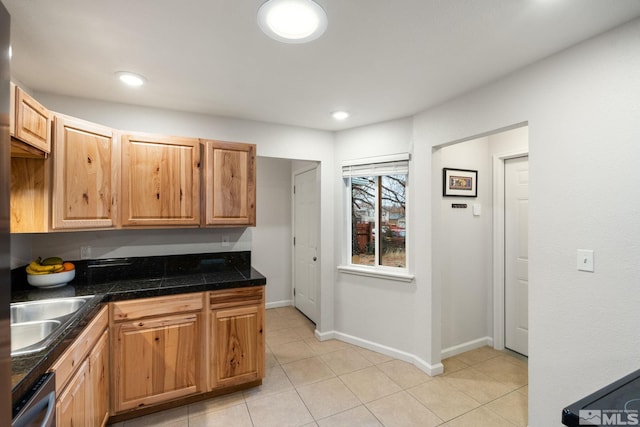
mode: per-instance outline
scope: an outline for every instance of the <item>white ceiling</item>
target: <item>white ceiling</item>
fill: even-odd
[[[336,130],[408,116],[487,83],[553,53],[640,16],[640,0],[317,0],[326,11],[330,25],[321,39],[301,45],[279,43],[262,34],[256,23],[256,12],[263,0],[2,0],[12,16],[13,76],[32,90],[111,101],[330,130]],[[149,84],[137,89],[123,88],[113,74],[122,69],[146,75]],[[344,122],[334,122],[329,113],[338,109],[350,110],[352,117]]]

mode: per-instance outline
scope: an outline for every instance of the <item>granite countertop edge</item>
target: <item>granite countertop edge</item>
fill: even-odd
[[[11,358],[12,370],[12,407],[28,392],[34,382],[42,375],[47,372],[52,364],[67,348],[98,313],[103,306],[108,302],[227,289],[266,285],[266,278],[253,267],[241,270],[232,267],[222,272],[212,273],[195,272],[177,275],[149,276],[143,280],[119,280],[96,284],[81,280],[77,283],[73,282],[62,288],[48,290],[22,289],[12,292],[12,302],[22,302],[64,296],[93,296],[82,308],[57,339],[44,350],[33,355],[17,356]]]

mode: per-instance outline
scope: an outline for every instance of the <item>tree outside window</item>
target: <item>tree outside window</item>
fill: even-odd
[[[352,264],[371,266],[380,266],[406,268],[406,194],[407,174],[392,174],[388,175],[351,177],[351,184]]]

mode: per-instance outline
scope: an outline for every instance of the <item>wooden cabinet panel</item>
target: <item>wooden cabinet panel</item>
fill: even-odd
[[[202,391],[202,380],[201,367],[202,353],[201,314],[197,313],[119,323],[113,326],[114,352],[113,364],[114,386],[112,390],[114,395],[114,408],[116,412],[142,407],[197,393]]]
[[[90,421],[90,414],[88,410],[88,403],[90,400],[90,391],[88,388],[88,361],[85,361],[78,369],[75,375],[64,392],[57,396],[56,411],[57,425],[65,427],[80,426],[91,426]]]
[[[212,309],[209,314],[210,344],[210,366],[209,373],[210,389],[235,385],[263,378],[265,369],[264,306],[263,298],[260,303],[256,304],[224,309]],[[211,301],[217,292],[211,292]],[[224,303],[229,304],[228,298],[223,298],[228,301]]]
[[[89,356],[88,360],[89,366],[88,381],[90,385],[90,398],[88,405],[90,412],[90,419],[89,426],[100,427],[105,426],[109,418],[110,392],[110,373],[108,344],[109,342],[108,330],[105,330]]]
[[[111,303],[111,315],[114,322],[139,319],[147,317],[154,317],[165,315],[168,313],[180,313],[203,310],[203,293],[190,293],[185,294],[129,300],[114,302]]]
[[[123,135],[122,140],[122,226],[144,226],[199,225],[200,219],[200,145],[198,140],[185,138],[132,135]]]
[[[52,210],[52,224],[54,229],[81,228],[95,228],[112,227],[116,226],[119,145],[112,129],[69,117],[56,115],[54,121],[55,126]]]
[[[16,120],[16,94],[17,86],[12,82],[10,82],[10,109],[9,126],[10,136],[13,137],[15,136]]]
[[[100,427],[106,425],[109,413],[109,379],[108,324],[108,308],[104,307],[77,338],[54,364],[51,369],[56,373],[57,415],[57,425],[64,426],[77,426]]]
[[[255,305],[259,306],[264,303],[264,286],[253,286],[251,287],[245,287],[228,289],[209,292],[209,299],[211,308],[217,309],[234,307],[238,306]]]
[[[101,310],[70,346],[65,351],[56,361],[50,369],[56,373],[56,393],[60,394],[62,390],[70,380],[79,365],[83,362],[99,340],[108,326],[108,309],[105,305]]]
[[[25,233],[44,232],[48,231],[49,213],[49,189],[50,169],[49,162],[40,159],[12,157],[11,162],[10,202],[11,220],[10,229],[12,233]]]
[[[256,146],[252,144],[233,143],[217,141],[205,141],[205,207],[205,225],[255,225],[256,205],[256,179],[255,156]]]
[[[30,145],[45,153],[49,153],[51,144],[51,123],[50,114],[48,110],[20,88],[15,86],[14,102],[15,110],[14,112],[15,116],[13,124],[14,131],[13,136],[18,139],[25,142]]]
[[[227,289],[209,292],[210,311],[209,316],[209,333],[211,358],[209,356],[209,384],[212,389],[240,384],[264,378],[265,362],[264,356],[265,348],[264,325],[265,310],[264,299],[264,286],[254,286],[246,288]]]

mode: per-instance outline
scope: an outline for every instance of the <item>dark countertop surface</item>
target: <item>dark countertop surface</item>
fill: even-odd
[[[25,271],[23,267],[12,270],[12,303],[55,298],[92,295],[93,296],[77,313],[58,338],[44,350],[30,355],[12,357],[12,404],[16,403],[75,339],[83,329],[95,316],[105,303],[114,301],[243,287],[266,285],[266,278],[251,266],[251,252],[237,252],[139,257],[97,260],[73,261],[76,267],[76,277],[67,286],[51,289],[38,289],[27,284]]]

